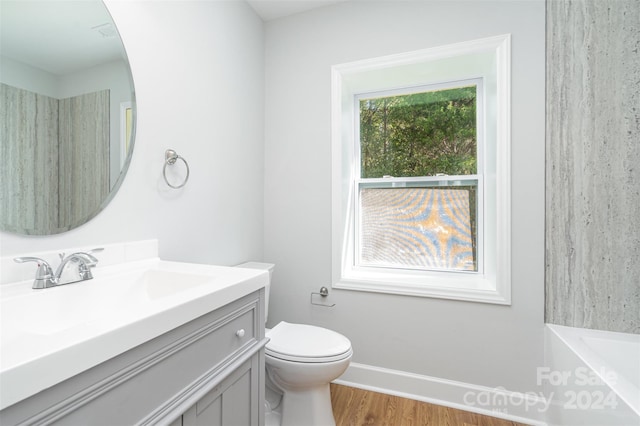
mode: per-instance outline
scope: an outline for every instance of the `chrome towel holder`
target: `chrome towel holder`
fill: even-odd
[[[188,163],[184,158],[179,155],[175,151],[171,149],[167,149],[165,152],[165,163],[163,167],[163,176],[165,181],[168,186],[174,189],[178,189],[184,187],[188,180],[190,172]],[[169,182],[167,178],[166,171],[167,165],[174,165],[177,160],[181,160],[186,167],[186,175],[183,182],[178,185],[174,185]]]

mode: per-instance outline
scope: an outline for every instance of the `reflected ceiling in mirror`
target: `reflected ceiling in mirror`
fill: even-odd
[[[115,24],[101,0],[70,1],[66,0],[0,0],[0,154],[4,160],[0,171],[0,228],[5,231],[31,235],[46,235],[64,232],[86,223],[106,206],[119,187],[127,170],[133,148],[135,123],[135,104],[133,80],[126,54]]]

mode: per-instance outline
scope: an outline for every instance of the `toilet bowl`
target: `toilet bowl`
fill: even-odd
[[[332,409],[329,383],[342,375],[349,365],[353,354],[350,340],[337,332],[320,327],[303,324],[294,324],[282,321],[271,329],[267,329],[266,337],[270,339],[265,348],[265,360],[267,377],[266,384],[266,426],[330,426],[335,425]],[[252,262],[238,266],[269,270],[271,276],[274,265]],[[269,299],[270,283],[266,288],[267,302]]]

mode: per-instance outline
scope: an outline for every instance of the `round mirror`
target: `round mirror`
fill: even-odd
[[[111,17],[101,0],[70,1],[66,0],[0,0],[0,145],[0,226],[2,230],[28,235],[46,235],[64,232],[86,223],[106,206],[121,184],[129,164],[134,142],[135,108],[133,79],[124,47]]]

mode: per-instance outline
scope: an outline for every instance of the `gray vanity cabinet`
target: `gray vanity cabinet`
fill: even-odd
[[[182,426],[245,426],[258,424],[258,413],[255,405],[251,403],[258,398],[258,390],[253,384],[256,380],[256,369],[259,368],[258,364],[252,366],[252,361],[248,361],[223,382],[214,388],[183,414],[182,419]]]
[[[247,426],[264,424],[264,344],[264,289],[255,292],[194,320],[1,411],[0,422],[3,426],[18,424],[33,425],[164,425],[179,426],[204,425]]]

